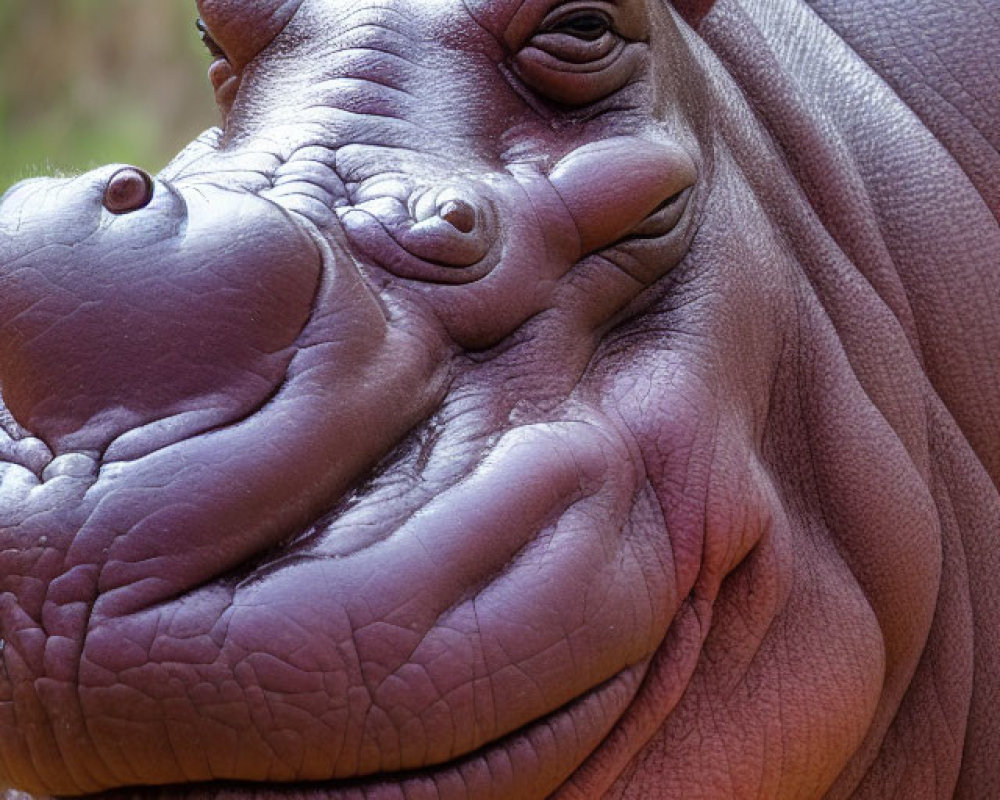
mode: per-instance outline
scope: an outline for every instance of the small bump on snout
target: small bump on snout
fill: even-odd
[[[144,208],[151,202],[154,191],[154,182],[150,175],[141,169],[133,167],[125,167],[114,173],[108,181],[104,191],[103,204],[108,211],[114,214],[127,214]]]
[[[475,229],[477,221],[477,213],[475,208],[467,202],[459,199],[451,199],[444,203],[438,210],[438,215],[460,232],[464,234],[469,234]]]

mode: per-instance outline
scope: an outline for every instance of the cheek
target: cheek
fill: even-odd
[[[438,316],[450,337],[461,348],[471,351],[483,350],[496,344],[516,330],[529,318],[547,307],[554,282],[523,282],[512,275],[487,278],[473,289],[454,289],[442,287],[432,300]]]

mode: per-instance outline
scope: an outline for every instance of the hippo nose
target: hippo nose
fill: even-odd
[[[339,217],[353,246],[377,263],[403,277],[450,283],[461,283],[477,279],[490,270],[494,260],[489,257],[499,240],[500,230],[497,211],[484,186],[468,184],[415,187],[407,181],[387,180],[362,188],[355,204],[338,210]]]
[[[476,264],[488,253],[498,234],[496,222],[490,205],[475,193],[453,188],[429,191],[410,200],[414,224],[399,235],[399,240],[410,252],[429,261],[460,268]]]
[[[109,212],[118,215],[128,214],[146,207],[152,200],[155,189],[155,185],[151,176],[143,170],[135,167],[128,166],[120,169],[111,175],[104,188],[102,203]]]
[[[462,234],[472,233],[476,226],[478,216],[475,207],[467,201],[462,199],[452,199],[445,202],[438,210],[438,215]]]

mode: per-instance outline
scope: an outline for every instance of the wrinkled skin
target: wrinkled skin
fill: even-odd
[[[730,0],[711,3],[633,0],[201,0],[198,10],[221,57],[210,71],[226,124],[191,145],[153,181],[122,167],[12,188],[0,208],[0,383],[3,387],[0,558],[0,783],[38,795],[288,796],[342,798],[997,797],[1000,531],[1000,195],[1000,13],[995,2]]]

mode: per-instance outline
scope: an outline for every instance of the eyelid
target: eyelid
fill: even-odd
[[[605,57],[621,46],[622,42],[618,37],[605,34],[595,39],[583,39],[568,33],[553,31],[536,35],[531,41],[530,46],[553,57],[558,60],[573,64],[585,64],[598,61]]]

